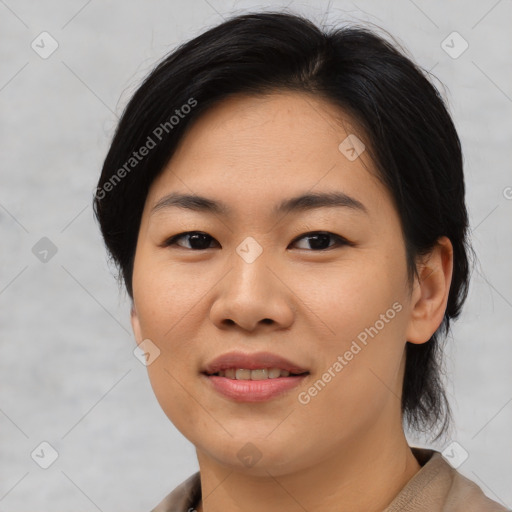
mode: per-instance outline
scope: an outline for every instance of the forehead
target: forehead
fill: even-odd
[[[376,205],[389,200],[387,192],[376,177],[373,164],[364,145],[365,136],[349,116],[332,103],[305,93],[289,92],[255,96],[239,94],[226,99],[204,112],[187,130],[167,166],[152,184],[146,204],[152,208],[165,195],[173,191],[217,198],[230,197],[228,202],[247,207],[263,203],[274,206],[285,198],[311,191],[330,191],[346,193],[364,203]]]
[[[291,160],[306,157],[308,161],[317,158],[319,153],[336,154],[339,150],[338,145],[347,135],[359,133],[359,138],[364,138],[355,122],[338,107],[327,101],[309,94],[297,92],[277,92],[263,95],[236,94],[211,107],[196,120],[179,143],[173,158],[175,163],[186,153],[189,160],[195,157],[202,158],[208,154],[227,161],[251,158],[260,161],[267,161],[270,157]]]

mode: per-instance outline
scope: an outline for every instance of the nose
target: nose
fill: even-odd
[[[293,293],[275,267],[271,268],[267,259],[261,256],[254,261],[249,263],[238,256],[234,255],[232,268],[221,282],[210,311],[211,321],[220,329],[232,328],[236,326],[247,331],[253,331],[259,328],[266,329],[282,329],[290,327],[294,320]]]

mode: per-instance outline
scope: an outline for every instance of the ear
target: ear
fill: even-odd
[[[420,344],[428,341],[440,325],[443,319],[447,304],[453,271],[453,247],[450,240],[445,236],[439,238],[431,252],[422,258],[417,264],[419,279],[415,276],[411,300],[411,314],[406,333],[406,340],[412,343]]]
[[[134,302],[132,301],[131,309],[130,314],[130,319],[135,338],[135,342],[136,341],[138,345],[143,339],[141,333],[141,328],[139,319]]]

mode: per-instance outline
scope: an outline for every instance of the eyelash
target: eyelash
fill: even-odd
[[[324,252],[338,246],[354,246],[353,243],[342,237],[333,233],[325,231],[312,231],[301,235],[293,240],[292,244],[304,238],[311,237],[318,235],[324,235],[335,239],[335,243],[326,248],[317,250],[308,249],[314,252]],[[192,235],[205,235],[213,240],[215,239],[206,233],[199,231],[188,231],[173,236],[166,240],[162,245],[164,247],[177,246],[183,249],[190,250],[198,252],[207,249],[192,249],[179,246],[176,242],[181,238]],[[300,249],[303,250],[309,250],[307,249]]]

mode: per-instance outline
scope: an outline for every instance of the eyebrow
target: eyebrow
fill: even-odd
[[[273,216],[295,212],[306,211],[320,208],[331,207],[341,207],[368,214],[367,208],[358,200],[342,192],[325,192],[307,193],[294,197],[286,199],[272,209]],[[176,193],[172,193],[163,197],[155,204],[151,210],[151,215],[159,211],[170,208],[178,208],[224,216],[230,216],[231,210],[225,203],[197,195]]]

